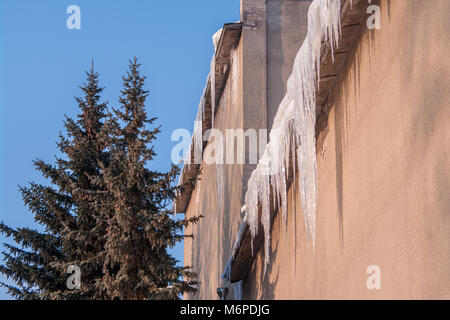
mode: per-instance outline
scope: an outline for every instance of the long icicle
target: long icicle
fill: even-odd
[[[269,262],[270,248],[270,197],[272,192],[273,201],[277,201],[283,212],[283,220],[286,221],[287,209],[287,182],[290,157],[294,162],[294,179],[298,179],[299,185],[298,191],[301,199],[301,205],[305,222],[307,238],[315,248],[316,235],[317,177],[315,125],[316,121],[316,98],[315,94],[319,84],[320,76],[320,61],[321,47],[323,38],[332,47],[338,44],[340,33],[340,22],[341,0],[313,0],[308,13],[308,30],[306,38],[297,55],[294,64],[293,71],[287,82],[287,92],[278,109],[270,135],[270,140],[259,163],[248,181],[248,190],[245,197],[245,220],[249,225],[250,231],[253,238],[258,234],[259,214],[259,203],[262,209],[261,220],[265,235],[265,270]],[[299,172],[295,171],[296,164]]]

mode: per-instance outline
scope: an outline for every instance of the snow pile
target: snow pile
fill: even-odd
[[[265,238],[265,270],[269,261],[271,197],[274,204],[281,208],[284,221],[286,221],[287,207],[287,181],[289,165],[291,160],[296,164],[299,172],[295,173],[295,164],[293,168],[294,182],[298,178],[299,192],[305,221],[308,240],[315,244],[316,211],[317,197],[316,148],[315,128],[316,120],[316,91],[320,77],[320,66],[321,44],[323,40],[329,43],[333,51],[333,45],[337,47],[340,34],[340,22],[341,0],[313,0],[308,13],[308,30],[306,38],[295,59],[293,70],[287,84],[287,92],[278,109],[270,135],[270,141],[267,145],[264,153],[248,182],[248,188],[243,209],[246,213],[244,220],[248,223],[252,237],[256,237],[259,222],[258,211],[261,204],[261,222],[263,226]]]

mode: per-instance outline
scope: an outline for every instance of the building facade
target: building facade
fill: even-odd
[[[187,229],[186,233],[195,236],[185,240],[185,264],[193,267],[200,282],[197,293],[185,299],[218,299],[217,288],[228,288],[227,299],[441,299],[450,297],[450,128],[447,123],[450,118],[449,57],[450,3],[446,0],[365,1],[359,0],[241,0],[241,22],[226,25],[215,37],[216,49],[199,109],[200,133],[209,135],[201,143],[200,161],[184,165],[181,183],[201,172],[195,188],[188,188],[176,199],[176,212],[186,212],[187,217],[202,215],[200,223]],[[268,174],[267,187],[257,174],[261,165],[254,162],[267,156],[267,149],[278,150],[275,131],[281,128],[300,133],[290,146],[299,152],[287,153],[282,180]],[[296,115],[284,122],[299,86],[307,86],[308,70],[315,76],[314,99],[304,97],[292,105],[313,102],[314,115],[302,114],[312,117],[314,145],[303,151],[308,144],[308,121],[299,123]],[[227,142],[220,161],[210,162],[211,158],[218,159],[217,138],[210,129],[221,131]],[[310,151],[314,151],[314,175],[308,175],[302,162]],[[237,141],[240,135],[226,135],[229,129],[232,134],[243,131],[243,161],[239,161],[239,144],[228,144],[229,140]],[[313,51],[317,57],[305,59]],[[251,197],[256,188],[259,196]],[[261,189],[269,195],[261,197]]]

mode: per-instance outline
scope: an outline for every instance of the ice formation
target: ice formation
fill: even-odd
[[[287,82],[287,92],[278,109],[270,135],[269,141],[263,155],[248,182],[248,190],[246,194],[244,207],[245,213],[244,221],[248,223],[251,234],[254,239],[258,231],[259,217],[259,206],[261,206],[261,221],[264,231],[265,269],[270,260],[269,252],[270,248],[271,200],[282,210],[283,220],[286,221],[287,207],[287,177],[291,159],[297,166],[298,172],[293,171],[294,179],[298,179],[298,186],[308,239],[315,247],[316,207],[318,194],[317,190],[316,147],[315,129],[316,119],[316,98],[315,94],[319,84],[320,74],[320,60],[322,40],[328,42],[334,55],[333,46],[337,47],[340,34],[340,22],[341,0],[313,0],[308,13],[308,31],[304,42],[296,56],[292,73]],[[293,165],[291,170],[295,170],[295,165]]]
[[[205,106],[207,90],[208,84],[210,84],[211,105],[212,113],[212,119],[211,128],[214,128],[215,108],[215,54],[222,32],[222,28],[213,35],[212,39],[214,47],[214,53],[211,60],[210,67],[210,71],[207,77],[206,84],[203,90],[199,104],[195,122],[194,129],[191,142],[187,153],[185,159],[184,163],[190,166],[191,162],[191,156],[194,151],[194,163],[199,164],[201,163],[201,160],[203,148],[203,134],[202,129],[203,121],[205,117]],[[182,175],[179,180],[181,184],[182,180]]]
[[[248,225],[253,239],[258,232],[259,218],[259,206],[261,206],[261,222],[264,232],[265,270],[270,260],[270,247],[271,201],[281,209],[284,222],[286,222],[287,206],[287,178],[291,167],[294,181],[298,180],[298,191],[300,195],[308,240],[315,246],[317,191],[316,146],[315,128],[316,120],[316,98],[315,94],[319,84],[320,76],[320,58],[322,41],[328,42],[334,58],[334,47],[337,47],[340,34],[340,26],[341,0],[314,0],[310,6],[308,14],[308,28],[307,35],[295,59],[292,73],[287,82],[287,92],[278,109],[266,148],[263,155],[248,182],[248,190],[245,197],[245,203],[242,209],[245,215],[244,222]],[[190,164],[191,148],[202,151],[202,122],[204,118],[206,93],[205,87],[199,106],[192,140],[185,164]],[[215,54],[212,59],[210,73],[206,81],[211,84],[212,126],[214,128],[215,104]],[[216,176],[218,187],[223,185],[223,164],[218,164]],[[213,40],[216,50],[220,35],[220,31],[214,35]],[[239,238],[235,245],[234,251],[240,246]],[[220,206],[223,201],[219,197],[218,202]],[[291,160],[294,165],[290,166]]]
[[[200,100],[195,122],[194,123],[194,128],[191,141],[188,149],[185,155],[184,162],[184,167],[181,171],[178,183],[180,187],[183,183],[184,175],[184,171],[187,167],[189,170],[193,160],[194,164],[201,164],[203,148],[203,130],[202,126],[203,122],[205,106],[205,97],[207,88],[207,84],[204,89]],[[176,215],[176,200],[173,203],[173,211]],[[178,192],[176,192],[175,198],[178,197]],[[206,84],[209,80],[209,75],[208,75]],[[191,158],[193,154],[193,159]]]
[[[210,67],[210,71],[207,77],[205,86],[202,93],[198,108],[191,141],[184,159],[184,165],[189,169],[193,161],[196,164],[201,164],[203,149],[203,121],[205,117],[205,106],[208,84],[210,84],[210,92],[212,115],[212,119],[211,128],[214,128],[215,110],[216,109],[215,102],[215,56],[222,33],[223,29],[219,29],[212,37],[212,41],[214,46],[214,53],[211,60]],[[178,180],[178,186],[183,184],[184,167]],[[173,212],[176,213],[176,200],[173,206]]]
[[[215,114],[216,105],[215,104],[216,100],[216,96],[215,75],[215,58],[214,55],[211,61],[210,72],[211,98],[211,110],[212,114],[211,119],[211,128],[214,128]]]
[[[211,128],[214,128],[215,115],[216,103],[216,92],[215,81],[215,77],[216,63],[215,54],[214,54],[211,61],[210,70],[210,80],[209,78],[211,85],[211,110],[212,114],[211,123]],[[219,43],[222,33],[222,29],[220,29],[214,34],[212,38],[214,46],[215,52],[217,52],[218,43]]]

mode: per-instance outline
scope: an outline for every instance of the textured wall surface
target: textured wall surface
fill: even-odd
[[[185,265],[193,266],[200,282],[197,294],[186,296],[185,299],[217,299],[216,289],[221,286],[220,279],[227,261],[231,253],[233,243],[230,239],[235,239],[240,221],[240,213],[241,199],[243,192],[243,165],[231,165],[221,164],[222,168],[218,168],[215,164],[208,164],[203,162],[201,168],[201,175],[196,187],[192,194],[186,214],[189,217],[200,215],[204,216],[197,226],[187,227],[186,234],[193,234],[195,239],[185,239]],[[222,132],[226,129],[243,128],[242,81],[242,71],[239,67],[242,63],[242,44],[234,51],[231,71],[216,114],[214,127]],[[220,170],[224,171],[221,179]],[[223,186],[218,182],[223,179]]]
[[[389,299],[394,298],[431,299],[450,298],[450,127],[448,123],[450,116],[450,62],[448,55],[450,48],[450,2],[446,0],[415,0],[395,1],[381,0],[382,30],[365,30],[351,60],[341,76],[333,98],[327,128],[321,133],[318,146],[318,169],[319,199],[317,213],[317,241],[315,249],[306,241],[304,221],[297,192],[292,188],[289,193],[288,223],[286,232],[279,213],[272,228],[271,261],[267,274],[263,275],[263,254],[260,250],[244,285],[244,299]],[[368,290],[366,268],[371,265],[378,265],[381,269],[381,290]]]

